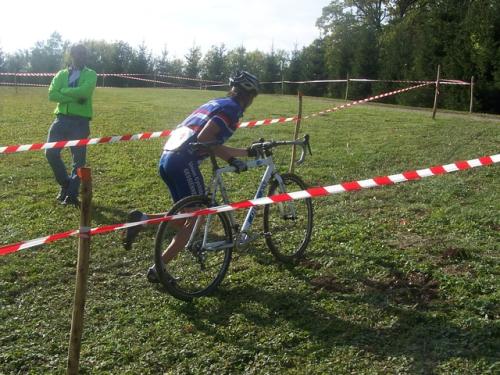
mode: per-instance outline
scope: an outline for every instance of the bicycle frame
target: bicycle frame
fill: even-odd
[[[262,198],[265,190],[272,178],[276,178],[280,191],[285,191],[283,179],[277,171],[273,160],[272,155],[266,156],[261,151],[261,157],[255,160],[251,160],[246,162],[247,169],[257,168],[265,166],[266,168],[256,192],[254,199]],[[211,204],[216,206],[216,197],[218,190],[221,194],[224,204],[231,203],[221,175],[237,171],[233,166],[219,167],[218,166],[214,152],[210,152],[210,157],[213,168],[213,175],[210,187],[209,194],[211,197]],[[257,207],[253,206],[248,211],[241,228],[238,227],[232,211],[228,211],[228,215],[231,226],[236,233],[236,244],[239,246],[252,241],[259,236],[250,237],[248,234],[256,214]],[[309,136],[306,134],[302,140],[289,141],[267,142],[268,146],[300,145],[302,148],[302,153],[296,164],[300,164],[304,161],[307,148],[312,155],[309,143]],[[234,238],[231,244],[221,241],[207,244],[208,232],[213,215],[208,215],[205,225],[202,247],[207,250],[215,250],[234,246]],[[194,240],[194,236],[205,217],[197,217],[195,224],[186,247],[190,249]],[[277,203],[282,216],[285,217],[285,202]],[[296,214],[294,205],[288,201],[290,212],[289,216],[294,217]]]
[[[266,189],[273,177],[277,180],[283,190],[283,181],[281,177],[277,172],[272,156],[262,159],[253,160],[246,162],[248,169],[263,167],[265,166],[266,168],[257,189],[254,199],[263,197]],[[244,222],[239,230],[233,212],[229,210],[228,215],[231,226],[240,236],[235,236],[238,245],[242,245],[252,241],[256,238],[248,235],[256,214],[256,207],[252,207],[248,209]],[[217,193],[220,192],[224,204],[230,203],[229,197],[223,181],[223,173],[235,173],[235,168],[231,166],[226,167],[214,169],[214,172],[210,186],[209,194],[211,198],[211,203],[215,206]],[[213,215],[209,215],[206,220],[202,247],[208,250],[215,250],[227,247],[233,247],[234,241],[230,244],[224,243],[207,243],[208,232]],[[191,237],[196,233],[202,221],[200,216],[196,221]],[[188,246],[193,242],[193,237],[188,240]]]

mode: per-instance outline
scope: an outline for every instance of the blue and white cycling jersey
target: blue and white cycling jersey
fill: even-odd
[[[186,196],[201,194],[205,195],[205,189],[203,177],[199,169],[199,163],[207,156],[189,147],[184,147],[191,142],[196,142],[197,136],[209,121],[214,122],[220,129],[216,136],[216,140],[223,143],[232,136],[243,111],[239,103],[230,97],[211,100],[197,109],[180,124],[171,134],[164,146],[164,150],[159,163],[159,174],[168,187],[175,202]]]
[[[177,127],[171,134],[164,147],[164,151],[171,151],[178,150],[188,143],[196,141],[197,134],[199,134],[206,124],[212,121],[219,127],[219,131],[215,139],[223,143],[232,136],[235,130],[239,119],[242,115],[243,111],[239,103],[234,99],[229,97],[212,100],[198,108],[180,124]]]

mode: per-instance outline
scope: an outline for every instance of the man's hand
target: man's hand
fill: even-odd
[[[87,100],[86,98],[82,97],[81,97],[77,99],[77,103],[81,105],[85,104]]]
[[[253,146],[248,147],[247,150],[248,157],[257,157],[258,155],[258,151],[256,147],[252,145]]]
[[[227,162],[236,169],[235,172],[238,173],[245,171],[248,169],[246,163],[241,160],[234,157],[231,157]]]
[[[262,139],[258,142],[253,142],[251,146],[247,148],[247,153],[249,157],[258,157],[263,156],[268,157],[272,155],[272,151],[269,149],[261,146],[264,141],[264,139]]]
[[[259,146],[264,142],[264,138],[261,138],[257,141],[252,142],[251,146],[247,148],[247,152],[249,157],[258,157],[260,153]]]

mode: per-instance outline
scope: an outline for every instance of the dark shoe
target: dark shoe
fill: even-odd
[[[146,276],[148,281],[151,283],[158,283],[160,282],[159,278],[155,265],[154,265],[149,268]]]
[[[61,202],[63,202],[65,200],[67,193],[66,189],[65,187],[61,187],[57,196],[56,197],[57,200]]]
[[[69,206],[73,206],[77,208],[80,208],[80,202],[76,196],[73,196],[67,195],[61,203],[62,205]]]
[[[131,250],[132,244],[135,240],[138,234],[141,230],[143,226],[133,226],[135,227],[130,227],[125,230],[123,236],[123,245],[126,250]],[[127,219],[127,223],[141,221],[143,218],[143,213],[138,210],[134,210],[129,212]]]

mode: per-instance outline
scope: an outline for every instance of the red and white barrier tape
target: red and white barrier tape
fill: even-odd
[[[260,84],[279,84],[283,83],[292,84],[319,83],[340,83],[349,81],[356,82],[376,82],[399,83],[414,83],[418,84],[423,83],[435,83],[435,81],[417,80],[390,80],[376,79],[354,78],[348,78],[350,79],[322,80],[288,81],[290,80],[278,81],[265,81]],[[157,77],[160,77],[209,83],[216,83],[213,85],[207,85],[204,87],[215,87],[228,86],[228,84],[218,81],[200,79],[178,76],[162,74],[156,74]],[[34,77],[53,77],[57,73],[37,73],[21,72],[17,73],[9,72],[0,72],[0,76]],[[134,76],[154,76],[154,74],[146,73],[148,74],[138,73],[98,73],[97,76],[133,77]],[[462,80],[450,79],[441,79],[439,84],[452,85],[470,85],[470,83]]]
[[[449,85],[461,85],[465,86],[469,85],[470,87],[471,83],[469,82],[467,82],[459,80],[448,80],[444,79],[446,80],[440,80],[439,82],[440,84]]]
[[[198,82],[217,83],[223,83],[219,81],[207,80],[195,78],[191,78],[187,77],[177,76],[162,74],[157,73],[156,76],[166,78],[182,80],[194,81]]]
[[[0,76],[6,76],[29,77],[53,77],[57,73],[40,73],[20,72],[16,73],[10,72],[0,72]],[[169,78],[173,79],[194,81],[198,82],[217,83],[223,83],[219,81],[208,80],[186,77],[170,75],[156,73],[157,77]],[[149,76],[155,76],[155,73],[97,73],[97,76],[114,76],[119,77],[142,76],[140,77]]]
[[[110,143],[122,141],[139,140],[149,139],[168,136],[171,131],[169,130],[150,133],[143,133],[132,135],[114,136],[110,136],[98,138],[43,143],[19,145],[0,146],[0,154],[39,150],[53,148],[63,148],[77,146],[82,146],[96,144]],[[419,85],[378,95],[361,100],[352,102],[303,117],[305,119],[347,108],[359,104],[411,90],[428,85],[426,84]],[[242,122],[237,125],[238,128],[251,128],[256,126],[267,125],[296,121],[298,116],[284,117],[274,119],[267,119]]]
[[[294,116],[290,117],[284,117],[273,119],[256,120],[239,123],[237,126],[239,128],[251,128],[257,126],[266,125],[270,125],[280,123],[284,123],[294,121],[298,119],[298,116]]]
[[[0,82],[0,85],[5,86],[20,86],[39,87],[49,87],[49,84],[38,84],[20,83],[4,82]]]
[[[116,136],[109,136],[97,138],[92,138],[76,140],[31,144],[0,147],[0,153],[13,153],[25,151],[43,150],[53,148],[62,148],[83,146],[107,143],[112,143],[124,141],[128,141],[143,140],[169,136],[172,130],[163,130],[165,131],[138,133],[139,134]]]
[[[290,81],[286,80],[282,81],[271,81],[261,82],[261,84],[279,84],[283,83],[290,84],[298,84],[321,83],[341,83],[349,81],[354,82],[369,82],[392,83],[397,83],[420,84],[435,84],[436,81],[420,80],[388,80],[374,79],[352,78],[347,79],[329,80],[320,80],[298,81]],[[453,80],[443,79],[439,80],[440,84],[451,85],[469,85],[471,83],[459,80]],[[225,85],[210,85],[206,87],[223,86]]]
[[[117,77],[134,80],[145,82],[158,83],[168,85],[175,85],[175,84],[167,82],[142,78],[135,77],[130,75],[110,74],[103,74],[104,77]]]
[[[349,81],[356,82],[372,82],[393,83],[410,83],[421,84],[425,83],[429,84],[431,83],[435,83],[435,81],[417,80],[388,80],[370,79],[354,78],[350,78]]]
[[[0,72],[0,76],[9,76],[28,77],[50,77],[55,76],[56,73],[36,73],[20,72],[16,73],[8,72]]]
[[[148,79],[144,78],[140,78],[129,75],[115,75],[105,74],[105,76],[110,76],[114,77],[114,76],[122,78],[129,79],[146,82],[157,83],[175,87],[192,88],[198,89],[198,87],[188,85],[184,84],[175,83],[157,80]]]
[[[375,177],[370,179],[346,182],[334,185],[314,187],[304,190],[237,202],[187,213],[128,223],[107,225],[94,228],[89,231],[90,235],[95,235],[125,229],[130,227],[148,224],[157,224],[161,222],[191,217],[207,215],[265,205],[287,201],[326,196],[345,192],[395,184],[448,173],[489,165],[500,162],[500,154],[496,154],[466,161],[460,161],[450,164],[436,166],[424,169],[408,171],[393,175]],[[79,234],[79,230],[68,231],[32,240],[21,242],[0,247],[0,256],[70,237]]]
[[[414,86],[406,88],[385,93],[378,95],[373,96],[365,99],[354,101],[329,109],[316,113],[303,117],[305,119],[314,117],[328,113],[334,112],[339,110],[348,108],[353,106],[382,98],[394,95],[400,93],[405,92],[432,84],[433,83],[426,83]]]
[[[282,81],[266,81],[260,83],[262,84],[279,84],[283,83],[292,84],[297,84],[316,83],[338,83],[347,82],[347,79],[339,79],[337,80],[319,80],[299,81],[290,81],[286,80]]]

